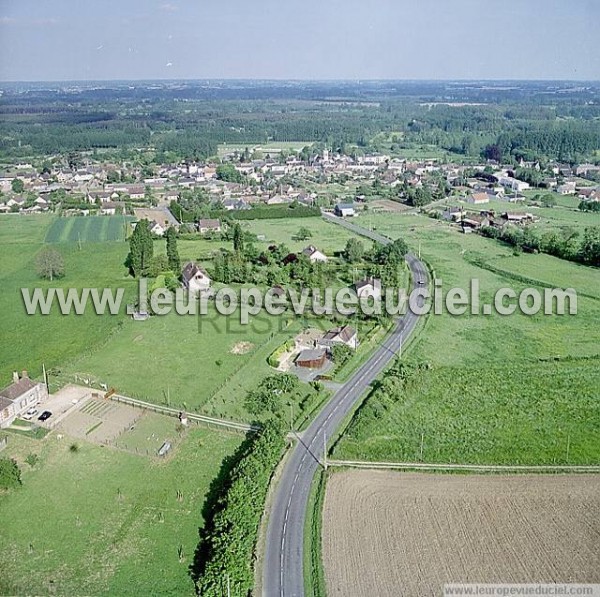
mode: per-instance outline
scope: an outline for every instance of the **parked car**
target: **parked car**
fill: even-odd
[[[23,419],[28,420],[30,420],[39,412],[37,408],[31,408],[23,415]]]
[[[42,421],[46,421],[48,419],[52,416],[52,413],[49,411],[43,411],[41,415],[38,418],[38,420]]]

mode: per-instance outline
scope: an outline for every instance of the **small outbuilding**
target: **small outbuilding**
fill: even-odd
[[[296,366],[304,368],[315,369],[319,369],[324,366],[326,359],[326,351],[323,349],[310,349],[301,351],[295,361]]]

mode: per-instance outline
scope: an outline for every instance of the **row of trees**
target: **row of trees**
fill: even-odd
[[[272,473],[281,457],[285,446],[285,434],[282,424],[273,419],[264,424],[260,432],[250,436],[239,451],[234,466],[219,478],[220,491],[214,493],[209,508],[191,569],[198,594],[207,597],[220,597],[226,594],[229,586],[232,595],[250,595],[254,585],[254,554],[260,522]]]
[[[518,250],[523,250],[531,252],[542,252],[562,258],[593,266],[600,267],[600,227],[586,227],[582,236],[576,231],[565,230],[560,232],[552,231],[541,233],[532,228],[521,228],[510,226],[503,229],[499,229],[492,227],[485,227],[480,230],[483,235],[500,240],[514,247]]]

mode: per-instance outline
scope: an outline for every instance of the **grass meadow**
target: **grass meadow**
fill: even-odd
[[[393,238],[403,237],[414,250],[418,249],[446,290],[457,286],[468,290],[471,278],[479,279],[482,303],[491,302],[494,292],[501,288],[512,288],[517,292],[529,286],[543,291],[544,286],[573,287],[579,291],[577,315],[452,316],[446,313],[429,317],[403,358],[408,362],[428,363],[431,368],[419,375],[419,383],[408,386],[388,400],[375,393],[360,410],[335,450],[336,457],[382,460],[414,459],[419,453],[422,432],[428,438],[422,459],[441,462],[515,463],[560,462],[566,458],[566,442],[571,442],[569,462],[598,464],[600,460],[600,410],[598,406],[598,321],[600,317],[600,271],[545,255],[515,255],[511,249],[497,242],[474,235],[463,235],[446,224],[417,215],[399,216],[386,215],[358,216],[357,223],[365,225],[370,221],[378,231]]]
[[[34,375],[40,375],[43,363],[49,368],[57,367],[106,339],[117,329],[125,316],[97,316],[91,310],[80,316],[64,316],[54,310],[47,316],[38,315],[31,316],[26,313],[21,294],[21,288],[73,287],[77,288],[92,287],[124,287],[127,295],[134,290],[134,281],[128,278],[124,262],[129,248],[125,242],[98,243],[92,242],[54,244],[64,257],[66,274],[64,278],[50,282],[39,279],[35,269],[35,257],[45,245],[44,240],[55,219],[51,216],[28,216],[10,215],[0,217],[0,249],[2,253],[3,265],[0,275],[0,327],[3,341],[0,346],[0,384],[10,381],[11,371],[26,369]]]
[[[0,594],[75,595],[194,595],[194,586],[187,572],[198,540],[198,529],[203,523],[202,510],[209,489],[224,459],[234,453],[244,437],[192,426],[172,455],[163,460],[142,456],[78,441],[79,451],[71,453],[68,437],[59,441],[54,433],[40,442],[10,432],[8,446],[2,454],[17,459],[23,471],[23,486],[0,496],[2,531],[0,535]],[[24,462],[27,454],[39,455],[39,462],[32,467]],[[176,420],[163,417],[162,426],[175,427]]]

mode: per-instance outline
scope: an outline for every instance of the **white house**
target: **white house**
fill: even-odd
[[[100,208],[100,214],[103,215],[114,215],[116,214],[117,204],[113,202],[107,202],[102,204]]]
[[[302,250],[302,254],[306,256],[312,263],[317,262],[327,262],[328,260],[327,256],[315,247],[311,245]]]
[[[381,287],[381,280],[370,277],[363,280],[359,281],[355,283],[355,289],[358,299],[365,299],[369,298],[380,299],[382,294]]]
[[[0,391],[0,428],[10,426],[15,419],[26,412],[30,408],[47,399],[48,395],[46,385],[42,383],[36,382],[30,379],[26,371],[23,371],[20,379],[17,372],[13,372],[13,383]]]
[[[467,197],[466,202],[473,204],[484,204],[490,202],[490,197],[488,193],[482,192],[477,192],[479,193],[474,193]]]
[[[339,217],[351,217],[355,215],[354,205],[350,204],[346,204],[340,203],[335,206],[334,211],[335,215]]]
[[[204,234],[210,232],[216,233],[221,232],[221,222],[217,219],[200,219],[198,222],[198,230],[200,234]]]
[[[182,279],[183,287],[187,289],[191,295],[197,296],[210,290],[211,280],[205,271],[203,271],[195,262],[188,262],[184,267],[182,271]]]
[[[163,236],[166,231],[166,228],[159,223],[154,220],[152,221],[151,221],[149,225],[151,233],[157,236]]]
[[[355,350],[359,344],[357,331],[351,326],[346,325],[328,330],[318,342],[318,345],[329,348],[337,344],[343,344]]]

